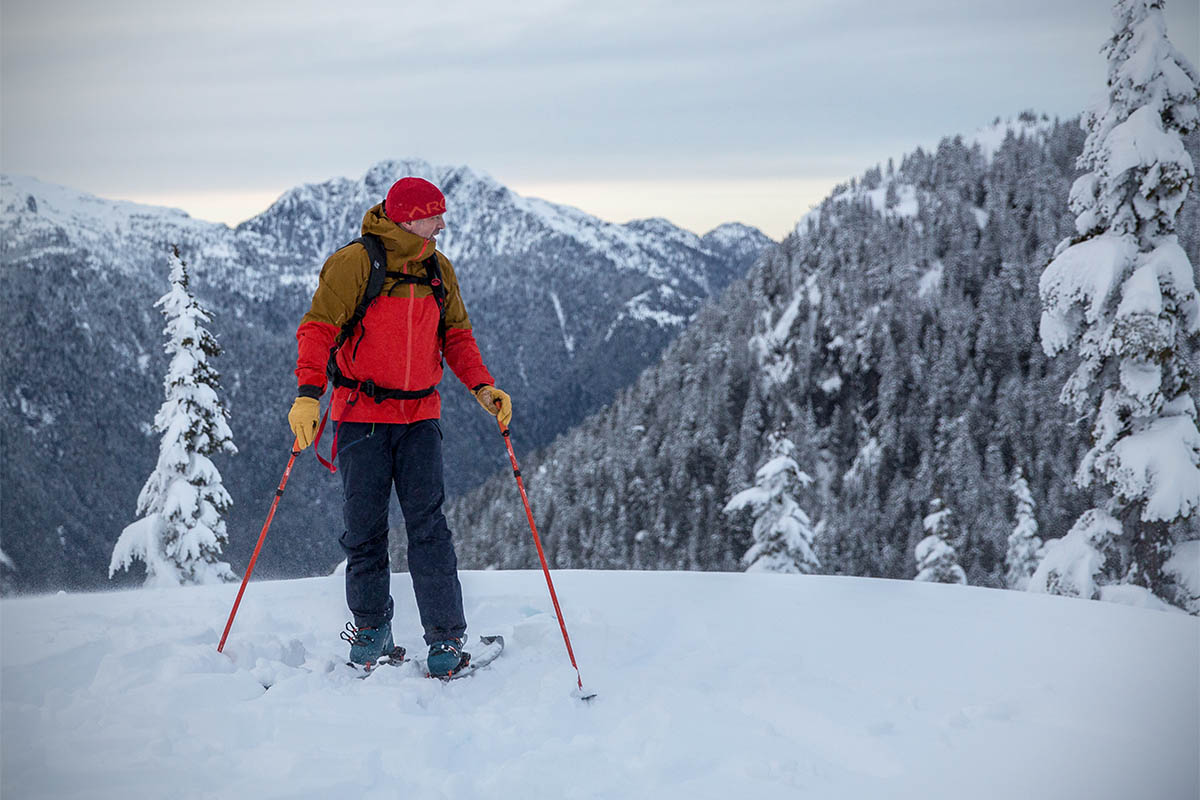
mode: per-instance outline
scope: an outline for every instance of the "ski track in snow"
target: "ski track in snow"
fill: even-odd
[[[855,798],[1090,798],[1197,797],[1199,621],[1186,615],[1014,592],[867,579],[747,574],[562,571],[554,575],[586,688],[600,693],[590,705],[571,697],[576,682],[540,572],[462,572],[471,635],[502,633],[508,646],[498,662],[466,679],[447,684],[425,679],[410,664],[355,681],[338,667],[346,653],[337,635],[347,618],[341,576],[250,584],[223,656],[215,648],[237,585],[4,599],[2,613],[2,780],[0,794],[13,798],[327,798],[353,796],[531,798],[728,798],[745,796]],[[393,575],[396,642],[422,653],[408,575]]]

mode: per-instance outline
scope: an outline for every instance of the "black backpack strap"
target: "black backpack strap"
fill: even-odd
[[[444,352],[446,333],[446,326],[445,322],[447,299],[447,293],[445,283],[440,268],[440,263],[435,252],[423,262],[432,292],[439,309],[439,317],[438,332],[441,348]]]
[[[387,276],[387,262],[386,253],[382,240],[374,234],[366,234],[348,243],[345,247],[360,243],[367,252],[369,264],[367,285],[353,315],[343,326],[337,338],[338,346],[351,336],[364,317],[368,306],[382,291],[384,281]]]

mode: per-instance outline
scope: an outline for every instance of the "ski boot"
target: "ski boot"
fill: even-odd
[[[463,650],[464,640],[460,638],[451,638],[431,643],[426,664],[429,676],[439,678],[449,678],[469,664],[471,655]]]
[[[382,625],[375,627],[356,627],[351,623],[346,623],[346,629],[341,634],[341,638],[351,645],[349,658],[350,664],[362,666],[369,671],[383,656],[392,657],[397,649],[394,644],[390,623],[385,621]]]

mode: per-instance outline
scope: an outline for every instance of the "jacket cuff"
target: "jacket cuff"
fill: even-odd
[[[320,400],[325,390],[321,387],[309,384],[303,384],[298,387],[297,396],[300,397],[307,397]]]
[[[482,388],[486,386],[490,386],[494,384],[483,382],[478,384],[471,388],[471,393],[476,393]]]

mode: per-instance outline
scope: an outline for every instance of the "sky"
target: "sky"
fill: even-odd
[[[360,175],[383,159],[417,158],[484,171],[519,193],[575,206],[614,222],[659,215],[700,234],[725,221],[746,222],[779,239],[838,182],[947,135],[966,134],[1027,109],[1066,120],[1104,96],[1105,64],[1099,49],[1110,34],[1111,4],[1105,0],[743,0],[739,2],[538,0],[523,2],[361,3],[137,0],[5,0],[0,7],[0,169],[110,197],[180,207],[199,218],[235,224],[260,212],[294,185]],[[1200,25],[1196,0],[1167,0],[1168,31],[1175,46],[1195,64],[1200,58]]]

